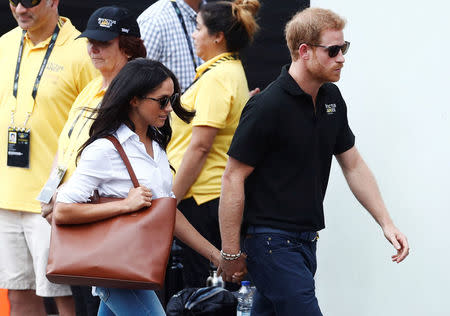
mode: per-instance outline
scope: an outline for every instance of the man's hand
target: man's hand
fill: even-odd
[[[409,253],[410,248],[407,240],[406,236],[402,233],[393,225],[390,225],[383,228],[383,232],[386,238],[394,247],[398,253],[392,256],[392,261],[398,263],[404,260]]]
[[[218,275],[221,275],[224,281],[229,282],[239,283],[247,272],[245,260],[245,256],[243,253],[238,259],[234,260],[226,260],[221,258],[218,269]]]
[[[46,203],[41,202],[41,214],[49,223],[51,225],[53,210],[54,205],[55,201],[55,197],[54,195],[48,204]]]

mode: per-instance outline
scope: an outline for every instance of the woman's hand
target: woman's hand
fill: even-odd
[[[150,189],[144,186],[140,186],[136,188],[131,188],[126,199],[123,200],[126,206],[126,210],[124,210],[124,213],[132,212],[137,211],[145,207],[150,207],[152,203],[152,193]]]

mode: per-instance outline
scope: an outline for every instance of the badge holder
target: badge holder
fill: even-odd
[[[25,168],[29,168],[30,142],[30,130],[20,129],[13,127],[9,127],[8,130],[7,158],[7,166]]]

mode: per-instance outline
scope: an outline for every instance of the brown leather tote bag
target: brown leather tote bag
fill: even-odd
[[[56,225],[53,219],[51,234],[50,249],[47,268],[47,277],[51,282],[64,284],[98,286],[114,288],[147,289],[159,289],[163,286],[166,268],[172,243],[176,212],[176,198],[160,198],[152,201],[151,207],[132,213],[122,215],[91,223],[70,225]],[[139,186],[136,176],[122,147],[115,137],[109,135],[108,139],[114,144],[126,165],[134,186]],[[101,197],[91,203],[102,203],[120,199]]]

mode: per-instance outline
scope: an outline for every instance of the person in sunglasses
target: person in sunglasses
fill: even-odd
[[[184,93],[181,101],[186,108],[196,111],[196,116],[189,125],[174,117],[173,124],[173,138],[168,147],[169,160],[176,170],[173,190],[179,202],[179,208],[197,230],[216,246],[220,248],[220,235],[218,221],[218,209],[220,193],[221,178],[225,168],[227,156],[226,154],[244,106],[249,97],[248,85],[243,67],[238,53],[251,42],[258,27],[254,17],[261,4],[256,0],[237,0],[233,2],[224,1],[208,3],[202,6],[197,17],[196,31],[192,34],[197,55],[206,62],[198,67],[195,81]],[[183,276],[186,287],[199,287],[204,286],[209,275],[210,263],[185,246],[183,254]]]
[[[396,228],[384,204],[374,177],[355,147],[355,138],[348,124],[346,105],[335,83],[339,80],[349,46],[343,35],[345,20],[332,11],[319,8],[309,8],[296,14],[286,25],[285,33],[292,60],[291,64],[284,67],[279,77],[263,91],[253,97],[245,106],[237,129],[228,152],[229,158],[222,181],[222,192],[219,213],[222,242],[222,277],[226,280],[231,280],[234,271],[241,271],[245,265],[256,287],[251,316],[267,315],[290,316],[322,316],[315,293],[314,275],[317,267],[316,252],[319,231],[325,227],[323,205],[333,155],[338,160],[350,188],[356,197],[380,225],[385,236],[395,249],[392,261],[399,263],[409,254],[409,248],[406,236]],[[242,255],[243,251],[247,255],[246,260]]]
[[[59,137],[58,146],[54,167],[47,182],[38,198],[42,202],[41,207],[42,215],[51,223],[53,206],[58,186],[67,181],[73,173],[76,167],[76,157],[79,149],[89,137],[88,133],[94,117],[96,108],[100,105],[106,90],[113,79],[127,62],[136,58],[146,56],[146,50],[140,36],[140,29],[134,16],[125,8],[108,6],[97,9],[90,17],[85,30],[78,38],[87,38],[87,51],[94,66],[100,74],[87,85],[79,95],[73,104],[66,123]],[[88,315],[96,315],[99,303],[98,297],[92,297],[90,287],[71,286],[74,295],[77,314]]]
[[[183,108],[179,100],[180,86],[174,74],[160,62],[139,58],[126,64],[109,85],[95,119],[90,129],[89,137],[80,150],[78,165],[73,175],[59,191],[54,212],[54,222],[61,224],[87,223],[115,216],[122,212],[134,212],[151,205],[152,198],[173,197],[172,188],[172,175],[165,150],[172,134],[170,119],[171,111],[184,122],[189,122],[196,113]],[[164,310],[154,292],[150,290],[124,289],[96,287],[93,291],[101,297],[101,301],[98,316],[123,315],[165,315]],[[191,226],[181,212],[177,211],[174,235],[217,265],[220,258],[219,250],[206,240]],[[127,170],[118,152],[110,141],[104,138],[109,135],[114,135],[123,146],[141,186],[134,188]],[[86,203],[96,189],[101,196],[121,197],[126,198],[121,201],[99,204]],[[128,258],[133,261],[140,258]]]
[[[75,311],[69,286],[51,284],[47,279],[45,273],[50,234],[50,226],[40,215],[40,205],[36,198],[50,172],[57,145],[57,141],[75,99],[88,83],[98,75],[89,58],[84,40],[75,40],[79,33],[68,18],[60,17],[58,13],[59,0],[9,0],[9,7],[19,26],[0,37],[0,62],[2,69],[0,84],[0,172],[1,176],[0,189],[0,288],[8,289],[12,315],[46,315],[42,297],[55,297],[56,304],[61,315],[74,315]],[[17,136],[15,143],[9,143],[7,136],[11,133]]]

